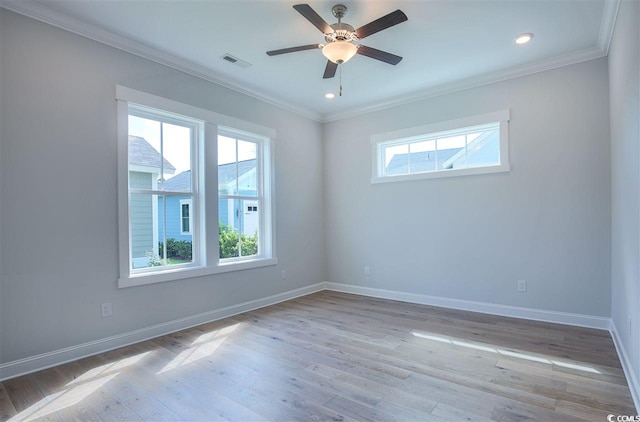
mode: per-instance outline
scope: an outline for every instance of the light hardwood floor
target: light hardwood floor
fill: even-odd
[[[325,291],[24,376],[0,383],[0,416],[4,420],[230,420],[247,421],[332,420],[416,420],[439,421],[478,420],[606,421],[607,414],[636,415],[632,399],[611,338],[606,331],[527,321]]]

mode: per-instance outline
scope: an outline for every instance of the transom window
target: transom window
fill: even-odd
[[[273,243],[273,195],[271,149],[272,130],[183,104],[118,86],[119,147],[120,267],[119,287],[125,287],[276,264]],[[254,131],[245,131],[244,125]]]
[[[436,177],[453,176],[505,171],[509,171],[507,136],[508,111],[505,111],[432,125],[379,135],[372,137],[374,160],[374,168],[373,183],[407,180]]]

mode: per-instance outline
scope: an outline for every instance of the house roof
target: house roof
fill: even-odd
[[[494,141],[499,141],[499,130],[497,129],[485,131],[468,145],[466,153],[468,159],[469,159],[478,152],[486,145],[490,142]],[[465,149],[461,149],[444,163],[442,165],[443,168],[448,169],[453,168],[456,161],[463,159],[465,159]]]
[[[394,155],[386,168],[386,175],[406,174],[407,173],[404,169],[408,164],[410,155],[411,161],[411,168],[412,172],[424,172],[436,170],[436,156],[435,151],[427,151],[421,152]],[[452,149],[437,150],[438,162],[443,163],[447,161],[459,151],[459,147]]]
[[[236,176],[236,171],[235,162],[225,164],[218,166],[218,181],[219,185],[225,185],[244,175],[256,167],[256,159],[252,159],[238,162],[238,173]],[[165,190],[174,191],[186,191],[190,190],[191,178],[191,170],[186,170],[165,181],[164,186]]]
[[[129,165],[141,166],[145,167],[160,168],[160,160],[163,159],[163,165],[164,173],[168,173],[171,174],[175,172],[175,168],[166,158],[162,158],[160,153],[143,138],[141,137],[129,135],[128,149],[129,161]]]
[[[236,175],[236,168],[235,166],[236,162],[220,165],[218,167],[218,184],[220,185],[227,184],[240,177],[256,167],[256,159],[249,159],[251,160],[238,161],[238,172]]]
[[[186,170],[171,178],[166,180],[164,183],[164,189],[168,191],[190,191],[191,187],[191,170]]]

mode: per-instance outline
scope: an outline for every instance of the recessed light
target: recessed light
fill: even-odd
[[[326,93],[325,96],[325,98],[330,99],[331,99],[335,98],[335,94],[331,93]]]
[[[522,45],[527,43],[530,42],[533,37],[533,33],[524,33],[517,35],[515,38],[515,43],[519,45]]]

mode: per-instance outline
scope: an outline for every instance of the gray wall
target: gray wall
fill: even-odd
[[[607,59],[601,59],[435,98],[322,125],[216,85],[1,9],[0,142],[0,364],[325,281],[493,303],[608,317],[612,312],[617,325],[623,328],[628,313],[638,308],[639,201],[637,119],[620,120],[631,95],[624,91],[630,80],[637,89],[637,8],[624,1],[621,11],[636,8],[630,24],[621,12],[611,57],[613,179],[610,164]],[[117,290],[116,122],[114,92],[117,83],[276,129],[277,267]],[[510,139],[511,173],[372,185],[369,135],[503,109],[511,108]],[[635,59],[620,54],[635,30]],[[113,302],[114,317],[99,318],[102,302]],[[638,362],[637,336],[623,340]],[[528,293],[516,292],[517,279],[529,281]],[[288,280],[279,280],[282,269],[287,269]],[[371,276],[363,275],[364,265],[371,266]]]
[[[628,357],[637,380],[640,379],[640,247],[640,220],[640,128],[639,124],[640,114],[639,98],[640,94],[640,42],[639,38],[640,8],[638,1],[621,1],[609,56],[610,108],[611,121],[612,219],[612,311],[611,316]],[[628,318],[631,318],[631,334],[629,330]]]
[[[335,122],[325,125],[324,171],[326,242],[329,281],[412,293],[605,317],[610,316],[610,183],[607,60],[603,58],[588,62],[447,95]],[[511,109],[510,138],[511,172],[507,173],[371,185],[370,135],[499,110]],[[518,279],[527,280],[529,291],[521,294],[516,289]],[[370,265],[371,275],[365,277],[363,267]]]
[[[0,179],[2,200],[0,243],[2,250],[0,351],[3,363],[287,291],[325,280],[322,198],[322,125],[202,80],[13,13],[0,8],[0,35],[2,54],[2,71],[0,80],[2,116]],[[155,94],[275,129],[277,244],[278,266],[125,289],[117,289],[118,268],[116,158],[116,84]],[[113,302],[114,317],[100,318],[100,303]],[[288,280],[279,279],[282,270],[287,269]]]

